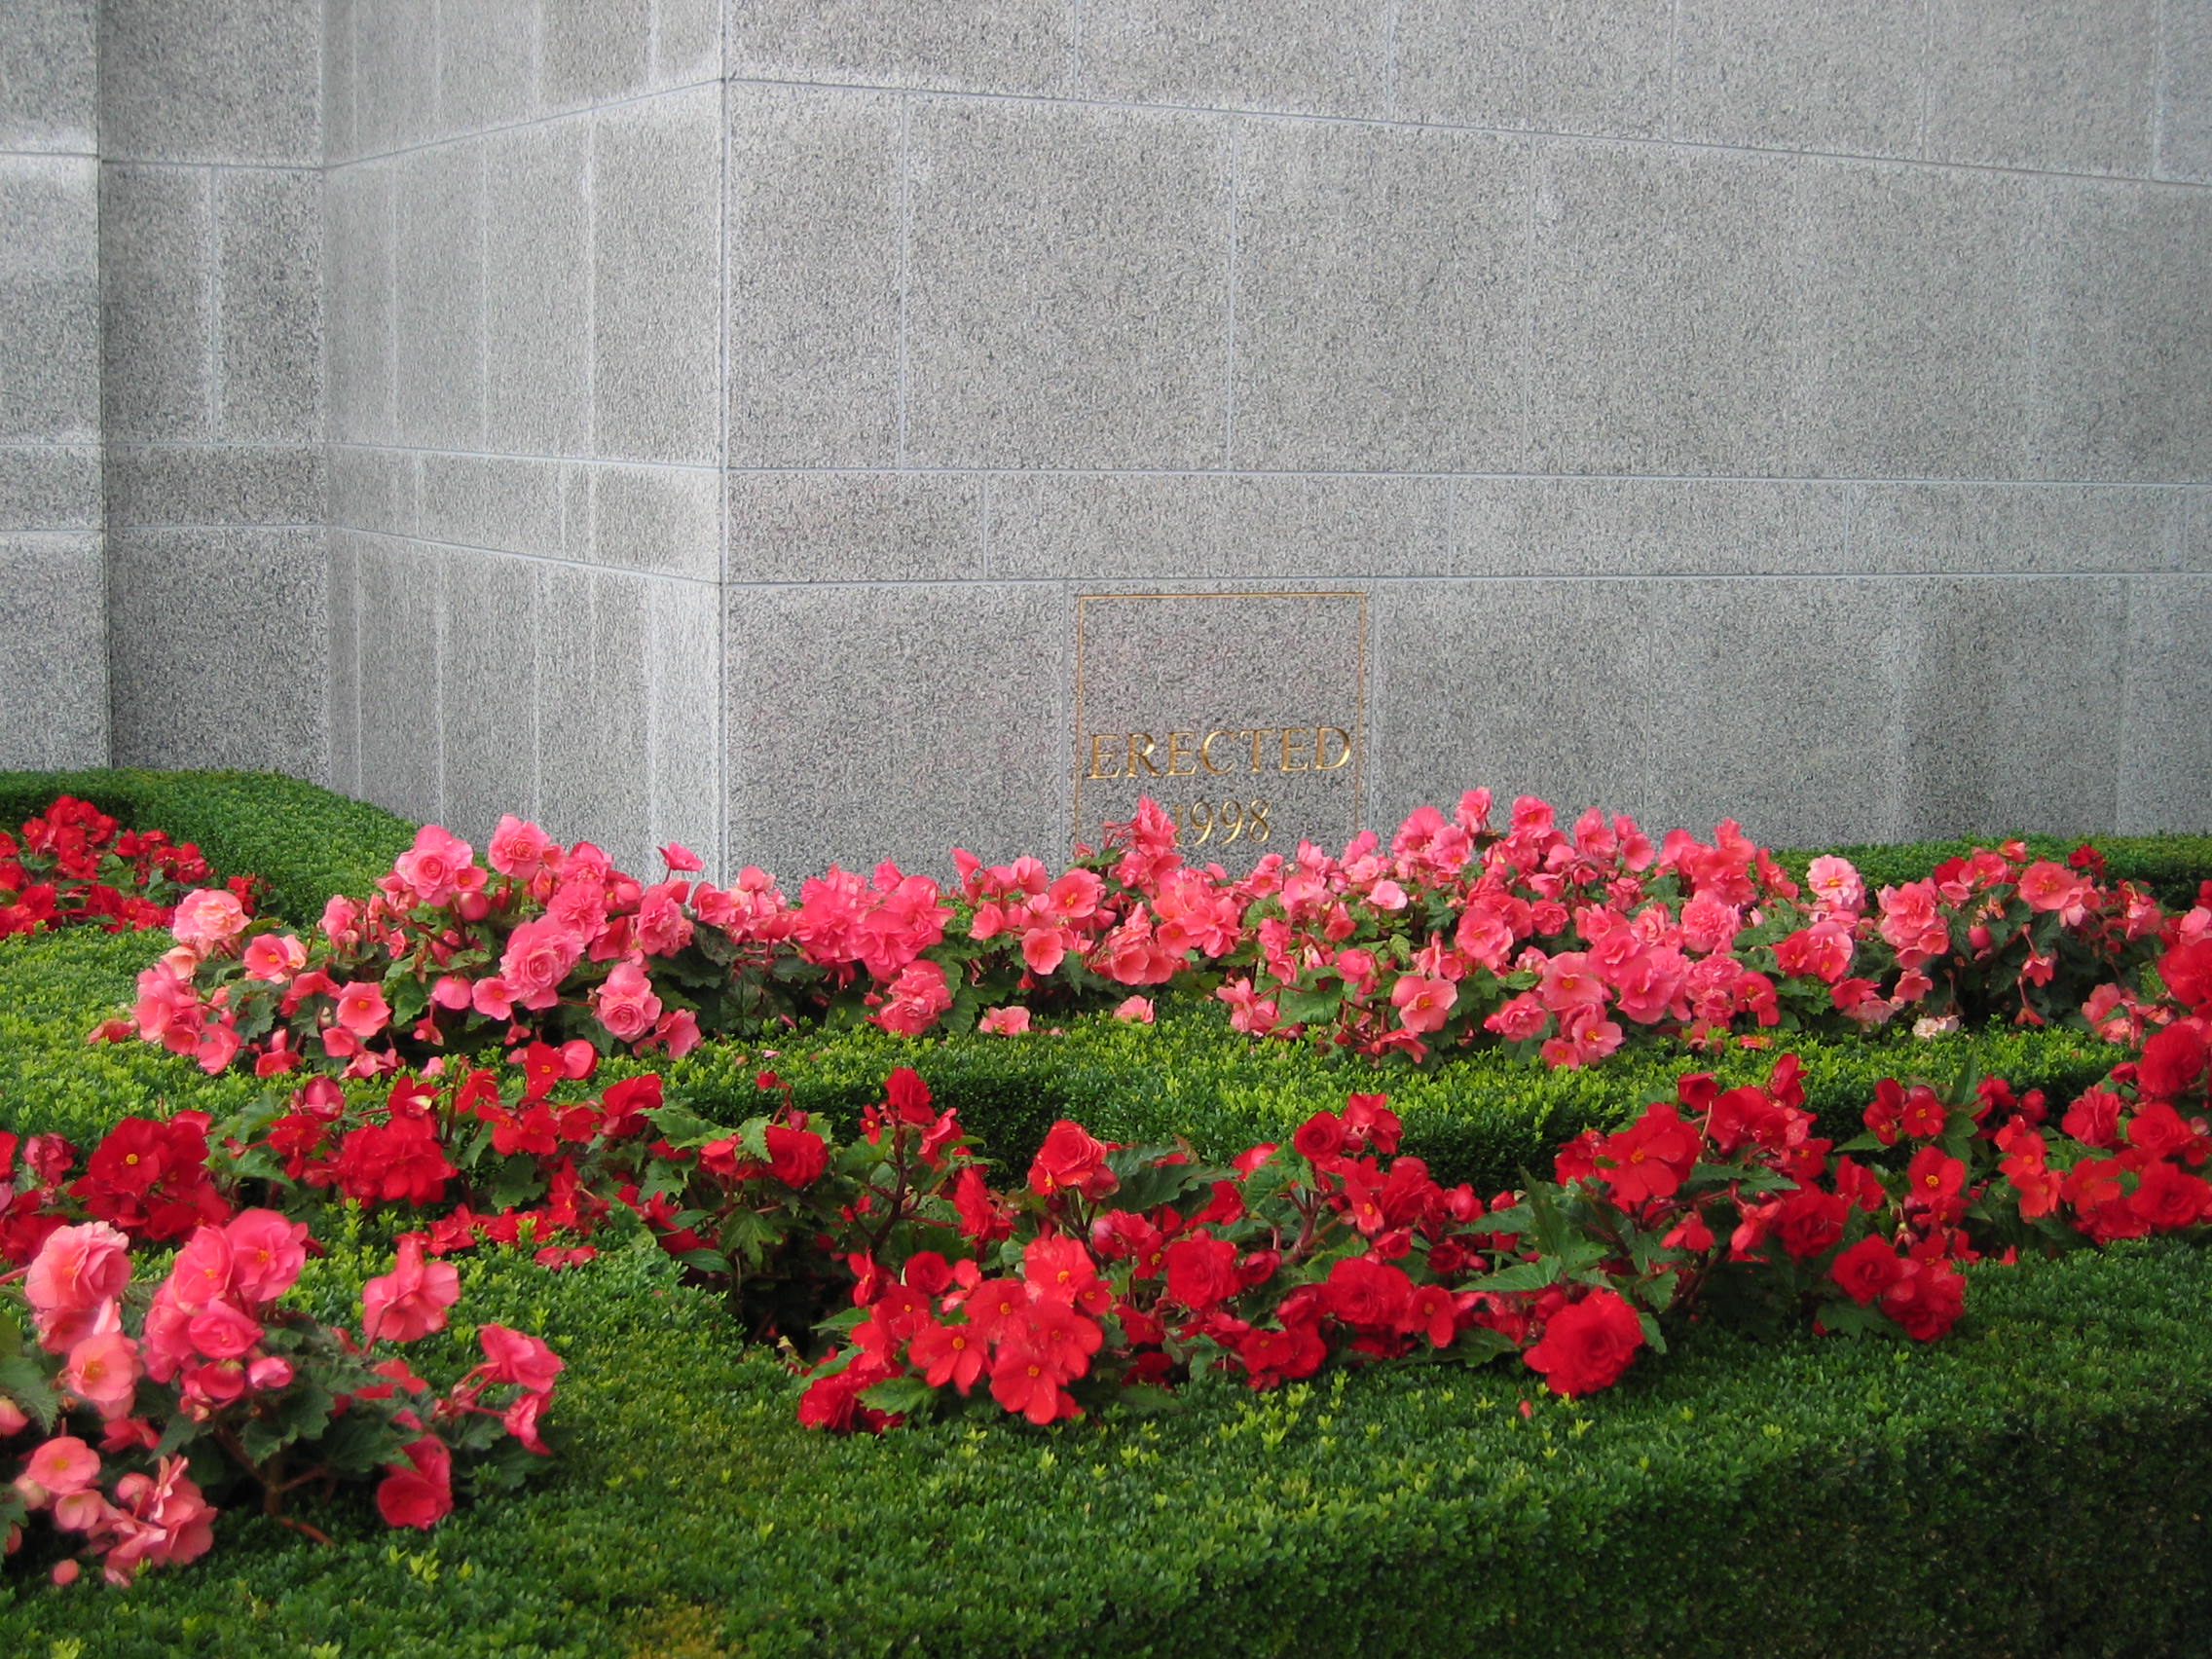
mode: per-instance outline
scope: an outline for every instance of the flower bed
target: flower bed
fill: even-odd
[[[1628,1421],[1678,1369],[1717,1352],[1756,1369],[1812,1366],[1811,1376],[1869,1381],[1877,1395],[1888,1373],[1868,1359],[1886,1345],[1791,1341],[1746,1350],[1718,1328],[1687,1330],[1687,1352],[1656,1365],[1626,1365],[1657,1332],[1645,1317],[1670,1309],[1680,1313],[1693,1280],[1721,1308],[1746,1296],[1717,1294],[1729,1278],[1789,1281],[1752,1283],[1749,1302],[1786,1312],[1813,1289],[1812,1310],[1831,1330],[1866,1321],[1930,1337],[1956,1317],[1957,1263],[2009,1240],[2031,1251],[2069,1241],[2187,1230],[2203,1215],[2203,1184],[2188,1166],[2204,1156],[2200,1125],[2157,1102],[2169,1096],[2191,1109],[2202,1088],[2177,1021],[2164,1024],[2142,1072],[2122,1070],[2109,1109],[2083,1099],[2079,1076],[2047,1106],[2064,1130],[2044,1131],[2023,1087],[2016,1092],[1939,1078],[1951,1087],[1923,1093],[1875,1091],[1861,1162],[1832,1161],[1825,1145],[1853,1089],[1838,1076],[1829,1110],[1815,1117],[1787,1066],[1761,1089],[1668,1081],[1675,1101],[1627,1125],[1640,1091],[1615,1089],[1608,1097],[1604,1068],[1551,1076],[1561,1085],[1588,1088],[1589,1129],[1549,1183],[1524,1183],[1520,1195],[1455,1193],[1408,1158],[1388,1165],[1395,1106],[1369,1099],[1346,1113],[1304,1111],[1299,1089],[1335,1093],[1364,1070],[1367,1093],[1407,1085],[1448,1103],[1456,1069],[1495,1063],[1456,1059],[1433,1077],[1406,1070],[1380,1079],[1362,1062],[1297,1051],[1261,1051],[1297,1082],[1270,1102],[1285,1146],[1208,1167],[1206,1158],[1229,1160],[1235,1117],[1215,1119],[1218,1139],[1193,1156],[1163,1148],[1117,1151],[1058,1123],[1028,1158],[1028,1179],[989,1176],[962,1156],[961,1121],[901,1081],[890,1099],[855,1099],[855,1080],[883,1078],[891,1036],[823,1034],[809,1055],[795,1055],[793,1096],[806,1087],[842,1088],[844,1106],[864,1109],[857,1138],[848,1120],[833,1135],[778,1087],[759,1094],[752,1061],[711,1046],[680,1058],[649,1056],[652,1073],[641,1077],[602,1014],[611,974],[555,985],[554,1005],[576,993],[607,1040],[530,1044],[560,1031],[514,1022],[503,1035],[520,1063],[503,1067],[489,1043],[476,1065],[437,1067],[443,1074],[418,1086],[357,1055],[325,1055],[337,1070],[385,1076],[305,1079],[296,1068],[267,1067],[272,1106],[234,1108],[226,1117],[232,1147],[214,1170],[238,1198],[294,1202],[321,1215],[319,1194],[349,1193],[381,1205],[399,1205],[367,1224],[378,1239],[427,1225],[429,1250],[462,1248],[452,1261],[490,1296],[533,1305],[532,1324],[576,1361],[575,1346],[553,1308],[583,1309],[578,1286],[633,1286],[640,1299],[608,1311],[620,1334],[598,1346],[601,1361],[625,1351],[634,1360],[653,1350],[652,1332],[672,1333],[692,1365],[731,1338],[698,1300],[671,1294],[666,1275],[706,1278],[758,1327],[805,1341],[813,1301],[854,1304],[851,1349],[879,1373],[824,1371],[808,1416],[852,1420],[958,1398],[965,1365],[945,1337],[966,1326],[976,1331],[988,1362],[977,1362],[965,1392],[1003,1423],[1002,1409],[1041,1422],[1084,1405],[1083,1423],[1056,1422],[1041,1444],[1020,1428],[907,1427],[901,1439],[939,1447],[934,1477],[903,1454],[877,1447],[879,1461],[830,1460],[864,1487],[870,1472],[919,1487],[875,1490],[869,1502],[912,1518],[901,1539],[870,1538],[866,1504],[817,1489],[813,1515],[755,1508],[754,1535],[737,1560],[699,1529],[718,1513],[712,1483],[734,1486],[733,1443],[704,1444],[701,1463],[672,1487],[667,1474],[583,1466],[565,1515],[576,1536],[605,1534],[591,1517],[633,1477],[658,1493],[656,1508],[682,1542],[671,1570],[649,1570],[621,1586],[568,1546],[506,1582],[496,1595],[495,1623],[537,1650],[557,1650],[578,1628],[637,1648],[703,1641],[716,1634],[757,1651],[846,1651],[862,1645],[1094,1651],[1103,1642],[1138,1651],[1218,1644],[1218,1627],[1191,1626],[1199,1604],[1235,1609],[1255,1652],[1294,1646],[1311,1614],[1279,1598],[1281,1572],[1264,1564],[1306,1563],[1312,1582],[1334,1586],[1346,1645],[1456,1650],[1468,1631],[1503,1651],[1549,1651],[1631,1629],[1651,1651],[1699,1648],[1715,1631],[1752,1632],[1751,1608],[1687,1614],[1642,1582],[1604,1570],[1578,1553],[1571,1567],[1605,1610],[1579,1625],[1569,1610],[1532,1631],[1513,1611],[1513,1603],[1470,1604],[1451,1634],[1406,1627],[1407,1605],[1369,1599],[1365,1581],[1436,1600],[1430,1556],[1487,1587],[1521,1582],[1493,1557],[1513,1527],[1502,1523],[1535,1479],[1531,1452],[1547,1465]],[[1967,1633],[2051,1651],[2083,1631],[2092,1602],[2062,1592],[1984,1594],[1977,1565],[1952,1559],[1947,1546],[1930,1567],[1953,1585],[1945,1612],[1926,1617],[1848,1570],[1830,1576],[1863,1597],[1865,1605],[1841,1615],[1869,1652]],[[1973,1431],[1980,1467],[1946,1471],[1949,1492],[1973,1495],[1921,1502],[1957,1524],[1959,1536],[1977,1535],[1972,1504],[1989,1502],[1985,1471],[2037,1487],[2061,1468],[2131,1492],[2138,1472],[2110,1462],[2102,1399],[2079,1398],[2081,1377],[2101,1381],[2095,1353],[2083,1358],[2075,1391],[2080,1411],[2056,1426],[2042,1422],[2035,1452],[2008,1451],[2002,1441],[2043,1411],[2031,1378],[2022,1393],[1983,1387],[1973,1410],[1993,1410],[1998,1441]],[[2095,972],[2117,990],[2098,1012],[2100,1023],[2148,1030],[2173,1018],[2157,979],[2143,976],[2153,950],[2163,951],[2173,988],[2188,998],[2201,967],[2191,953],[2203,931],[2186,919],[2126,939],[2124,913],[2085,875],[2064,877],[2083,913],[2119,918],[2115,934],[2084,941]],[[1971,1339],[1952,1349],[1985,1346],[2023,1309],[2019,1284],[2090,1286],[2111,1307],[2135,1306],[2117,1286],[2142,1291],[2146,1311],[2197,1271],[2194,1253],[2129,1259],[2144,1276],[2115,1276],[2060,1265],[1974,1269]],[[2021,947],[2004,993],[2033,1010],[2037,980],[2024,970],[2076,924],[2019,898],[2023,914],[2007,914],[2035,861],[2009,860],[2009,877],[1971,886],[1965,926],[2000,920],[2003,936],[1967,941],[1949,982],[1955,1007],[1967,1008],[1960,972]],[[2119,1650],[2172,1641],[2201,1619],[2200,1593],[2172,1588],[2188,1529],[2157,1513],[2122,1523],[2136,1543],[2128,1570],[2160,1601],[2155,1609],[2107,1622],[2100,1640]],[[1647,1420],[1651,1445],[1612,1442],[1622,1470],[1605,1504],[1584,1505],[1545,1486],[1538,1530],[1558,1527],[1546,1565],[1557,1565],[1578,1515],[1608,1536],[1665,1531],[1650,1496],[1653,1447],[1668,1437]],[[1152,1552],[1149,1541],[1088,1576],[1058,1567],[1051,1527],[1066,1527],[1070,1548],[1097,1524],[1091,1512],[1148,1495],[1197,1502],[1198,1530],[1169,1521],[1158,1500],[1141,1524],[1132,1512],[1119,1528],[1179,1539],[1191,1558],[1177,1570]],[[972,1036],[907,1051],[911,1056],[962,1054],[977,1078],[994,1074],[986,1057],[1048,1045],[1062,1051],[1130,1052],[1130,1046],[1195,1040],[1183,1014],[1151,1029],[1115,1021],[1109,1014],[1079,1021],[1069,1038]],[[1926,1443],[1899,1435],[1885,1398],[1829,1412],[1828,1424],[1881,1491],[1893,1453],[1923,1480],[1919,1458],[1972,1413],[1954,1414]],[[1767,1486],[1811,1499],[1796,1533],[1828,1539],[1847,1560],[1849,1506],[1820,1495],[1788,1459],[1804,1455],[1796,1429],[1769,1418],[1757,1436],[1795,1449],[1778,1462],[1755,1457]],[[1827,1581],[1783,1596],[1764,1611],[1766,1646],[1816,1651],[1832,1636],[1839,1604]],[[261,1091],[240,1076],[203,1076],[204,1030],[187,1045],[195,1063],[131,1044],[77,1051],[79,1058],[143,1054],[147,1080],[239,1103]],[[158,1232],[152,1211],[114,1182],[77,1173],[43,1182],[41,1203],[123,1206],[103,1224]],[[181,919],[195,974],[211,962],[243,961],[253,944],[241,918],[214,905]],[[954,1478],[959,1458],[1000,1469],[1041,1456],[1025,1484],[1068,1457],[1093,1458],[1034,1503],[1008,1512],[1006,1486]],[[1012,1605],[967,1613],[901,1567],[909,1537],[934,1538],[940,1568],[964,1575],[959,1595],[1000,1584]],[[2133,1339],[2159,1352],[2132,1355],[2161,1377],[2177,1439],[2199,1430],[2204,1401],[2158,1368],[2180,1332],[2160,1325],[2158,1313],[2145,1311]],[[1709,1510],[1703,1488],[1657,1483],[1682,1517],[1707,1516],[1711,1559],[1746,1569],[1744,1547],[1727,1533],[1726,1504],[1750,1499],[1741,1489]],[[1015,1564],[1018,1576],[995,1579],[979,1555],[997,1531],[970,1525],[989,1514],[1041,1538],[1038,1557]],[[1478,1347],[1530,1354],[1533,1369],[1414,1372],[1360,1362],[1420,1355],[1480,1361]],[[1507,1438],[1462,1466],[1422,1458],[1423,1443],[1472,1445],[1469,1413],[1510,1418],[1497,1425]],[[1143,1420],[1112,1406],[1155,1405],[1141,1386],[1216,1365],[1221,1375],[1183,1386],[1176,1416]],[[720,1374],[750,1378],[734,1397],[790,1411],[793,1383],[774,1384],[758,1359]],[[2065,1047],[2088,1039],[1959,1037],[1934,1045],[2027,1044],[2062,1069],[2095,1051]],[[998,1285],[1018,1293],[1020,1331],[977,1325],[974,1298]],[[505,1505],[443,1520],[435,1537],[489,1549],[485,1529]],[[674,1401],[631,1390],[660,1420],[697,1425],[702,1398],[682,1383]],[[1893,1271],[1862,1300],[1842,1263],[1869,1255],[1878,1234]],[[1684,1585],[1713,1570],[1677,1550],[1675,1533],[1632,1558],[1666,1563]],[[1037,1389],[1004,1398],[997,1372],[1035,1355]],[[1419,1438],[1359,1404],[1417,1401]],[[194,1604],[186,1589],[134,1588],[133,1600],[154,1592],[158,1620]],[[1207,1486],[1241,1457],[1249,1434],[1259,1444],[1241,1503],[1235,1479]],[[742,1441],[783,1445],[751,1404],[741,1409]],[[391,1552],[426,1586],[440,1571],[436,1553]],[[550,1274],[497,1246],[501,1237],[519,1237],[540,1260],[569,1266]],[[1364,1419],[1370,1455],[1347,1456],[1336,1430]],[[257,1568],[286,1574],[250,1527],[240,1530]],[[574,1622],[565,1635],[543,1610],[548,1571],[561,1583],[553,1601]],[[1054,1331],[1063,1334],[1087,1362],[1044,1360]],[[285,1627],[302,1634],[330,1629],[328,1603]],[[1698,894],[1652,901],[1669,904],[1662,924],[1677,928]],[[1742,1051],[1721,1063],[1766,1070],[1774,1050]],[[1920,1147],[1881,1177],[1885,1141]],[[1713,1043],[1718,1022],[1675,1021],[1694,1041]],[[887,978],[863,960],[853,983],[896,984],[898,966]],[[1314,1371],[1331,1352],[1352,1360],[1358,1372]],[[1267,1389],[1247,1410],[1222,1383]],[[1237,1065],[1231,1039],[1219,1039],[1225,1082]],[[996,1449],[1008,1437],[1028,1450],[1008,1466]],[[119,1128],[125,1139],[166,1135],[151,1124]],[[849,1229],[865,1249],[822,1246]],[[1464,1530],[1468,1515],[1489,1514],[1487,1536]],[[679,1588],[688,1568],[720,1588]],[[404,1643],[405,1617],[384,1620],[394,1643]],[[1939,1295],[1892,1294],[1924,1278]],[[1585,1395],[1570,1408],[1545,1404],[1551,1393]],[[1285,1490],[1279,1502],[1266,1494],[1281,1463]],[[1928,1573],[1892,1575],[1932,1594]],[[596,1446],[599,1429],[579,1420],[579,1444]],[[1525,1114],[1513,1132],[1525,1146],[1535,1132]],[[725,1109],[740,1100],[765,1104],[749,1117]],[[581,1374],[563,1378],[569,1413]],[[1733,1036],[1758,1038],[1756,1012]],[[1511,1436],[1541,1436],[1515,1456]],[[1523,1471],[1496,1487],[1484,1484],[1505,1468]],[[603,896],[616,893],[608,875],[594,875]],[[1410,954],[1399,977],[1422,976]]]

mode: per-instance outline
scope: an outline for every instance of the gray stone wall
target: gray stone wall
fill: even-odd
[[[67,401],[67,350],[13,351],[0,467],[0,556],[55,574],[111,570],[117,757],[276,764],[479,836],[511,808],[642,864],[660,840],[780,870],[1065,847],[1077,763],[1075,613],[1085,594],[1328,591],[1366,595],[1359,710],[1297,713],[1361,733],[1358,790],[1370,825],[1476,783],[1704,827],[1725,812],[1781,843],[1990,830],[2212,828],[2212,7],[2200,0],[106,0],[90,117],[19,116],[18,60],[83,34],[92,7],[36,0],[0,45],[0,179],[40,233],[0,258],[8,309],[83,345],[84,295],[105,288],[105,404]],[[1161,605],[1161,683],[1183,684],[1225,611]],[[1250,648],[1335,665],[1344,647],[1291,631]],[[81,179],[103,158],[97,236],[87,240]]]
[[[101,501],[97,66],[92,0],[18,0],[0,26],[0,589],[10,622],[0,659],[0,768],[98,763],[108,753],[108,705]]]

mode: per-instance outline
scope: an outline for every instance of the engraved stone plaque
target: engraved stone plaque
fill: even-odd
[[[1360,826],[1365,752],[1367,597],[1363,592],[1088,593],[1077,597],[1072,839],[1097,847],[1109,823],[1125,822],[1147,794],[1176,819],[1188,857],[1239,869],[1270,850],[1292,854],[1303,837],[1337,852]]]

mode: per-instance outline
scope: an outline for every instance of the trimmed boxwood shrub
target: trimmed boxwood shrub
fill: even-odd
[[[2145,885],[2167,905],[2185,907],[2194,903],[2200,884],[2212,878],[2212,834],[2174,833],[2133,836],[2095,834],[2085,836],[2021,835],[2032,856],[2063,863],[2084,839],[2104,854],[2109,879],[2130,879]],[[1883,885],[1898,885],[1925,878],[1937,864],[1969,854],[1976,847],[1993,847],[2008,836],[1994,834],[1961,839],[1807,849],[1778,853],[1777,858],[1800,879],[1810,860],[1825,851],[1848,858],[1859,869],[1870,895]]]
[[[193,841],[220,876],[256,873],[268,883],[263,909],[300,924],[313,923],[331,893],[365,894],[412,840],[417,827],[391,813],[280,774],[226,771],[163,771],[108,769],[65,772],[0,772],[0,829],[13,830],[63,793],[90,800],[129,828],[159,828],[178,841]]]

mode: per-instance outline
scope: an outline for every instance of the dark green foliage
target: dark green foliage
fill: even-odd
[[[2108,835],[2067,836],[2044,834],[2021,835],[2032,857],[2063,863],[2084,839],[2104,854],[2108,880],[2131,879],[2147,887],[2168,906],[2185,908],[2194,903],[2199,884],[2212,878],[2212,834],[2174,833],[2133,836]],[[1994,834],[1954,840],[1852,846],[1778,852],[1777,859],[1800,879],[1810,860],[1825,851],[1848,858],[1862,874],[1870,897],[1883,885],[1898,885],[1925,878],[1937,864],[1970,854],[1976,847],[1995,847],[2007,836]]]
[[[173,772],[114,769],[56,773],[0,772],[0,827],[11,830],[64,793],[90,800],[129,828],[163,829],[175,840],[196,842],[219,876],[257,873],[269,883],[263,908],[296,923],[312,924],[332,893],[363,895],[413,838],[416,827],[383,810],[276,773]]]

